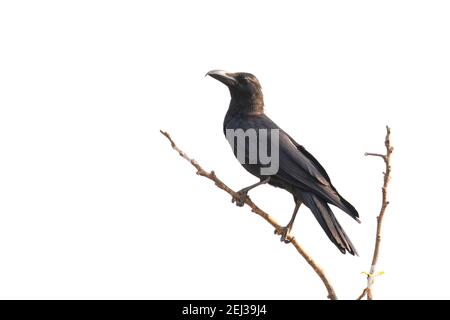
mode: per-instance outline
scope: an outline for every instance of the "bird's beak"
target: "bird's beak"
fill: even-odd
[[[235,78],[233,73],[228,72],[221,70],[212,70],[207,73],[206,76],[210,76],[221,82],[226,85],[226,86],[231,87],[237,84],[237,80]]]

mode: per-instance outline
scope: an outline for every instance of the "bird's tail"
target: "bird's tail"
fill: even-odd
[[[359,223],[361,223],[361,221],[359,219],[359,215],[357,211],[354,207],[354,206],[341,196],[339,194],[340,200],[340,201],[342,205],[339,205],[338,207],[348,214]]]
[[[325,232],[329,238],[338,248],[344,255],[347,251],[353,255],[358,255],[357,251],[343,229],[340,225],[333,213],[331,209],[327,203],[319,198],[315,195],[311,193],[302,193],[302,197],[303,201],[307,207],[311,210]]]

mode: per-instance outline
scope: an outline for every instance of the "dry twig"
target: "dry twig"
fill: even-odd
[[[381,239],[381,232],[383,219],[389,202],[387,199],[387,195],[388,185],[390,180],[391,168],[390,162],[391,156],[393,149],[390,142],[390,134],[391,132],[389,126],[386,126],[386,136],[385,140],[386,154],[370,153],[365,153],[366,156],[373,156],[382,158],[385,163],[385,172],[383,172],[384,180],[382,190],[382,203],[379,215],[377,217],[377,225],[375,245],[374,250],[370,271],[367,275],[367,285],[366,287],[357,299],[358,300],[363,299],[366,295],[368,300],[372,300],[372,286],[374,282],[374,279],[377,274],[375,274],[376,270],[376,266],[378,261]]]
[[[223,190],[229,194],[235,199],[239,199],[238,193],[228,187],[224,182],[217,177],[214,171],[208,172],[203,169],[194,159],[189,158],[185,152],[178,148],[168,133],[161,130],[160,131],[170,142],[173,149],[178,152],[180,156],[186,160],[197,169],[197,174],[213,181],[217,187]],[[320,278],[325,286],[328,293],[328,298],[332,300],[337,300],[336,294],[330,282],[322,270],[317,264],[305,251],[296,240],[294,236],[288,235],[287,238],[290,242],[311,267]],[[249,206],[253,212],[260,216],[275,228],[277,232],[281,234],[282,228],[271,216],[261,209],[248,197],[246,197],[245,204]]]

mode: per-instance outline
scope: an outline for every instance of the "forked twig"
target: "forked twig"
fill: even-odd
[[[385,168],[382,191],[382,202],[380,212],[377,218],[377,222],[376,237],[372,261],[369,274],[367,272],[367,285],[366,287],[357,299],[358,300],[363,299],[366,295],[368,300],[373,300],[372,289],[372,284],[373,286],[375,276],[379,274],[375,274],[380,250],[381,236],[382,224],[386,209],[390,202],[387,199],[387,192],[390,179],[391,170],[391,166],[390,162],[393,149],[391,145],[390,138],[391,129],[386,125],[386,136],[385,140],[386,154],[370,153],[365,153],[366,156],[372,156],[381,157],[385,164]]]

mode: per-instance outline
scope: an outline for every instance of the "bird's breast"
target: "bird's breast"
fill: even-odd
[[[276,144],[279,140],[278,133],[278,128],[274,128],[268,125],[260,115],[237,115],[232,117],[226,117],[224,121],[224,133],[236,157],[244,167],[248,171],[254,175],[259,177],[277,174],[279,164],[278,149],[278,145]]]

